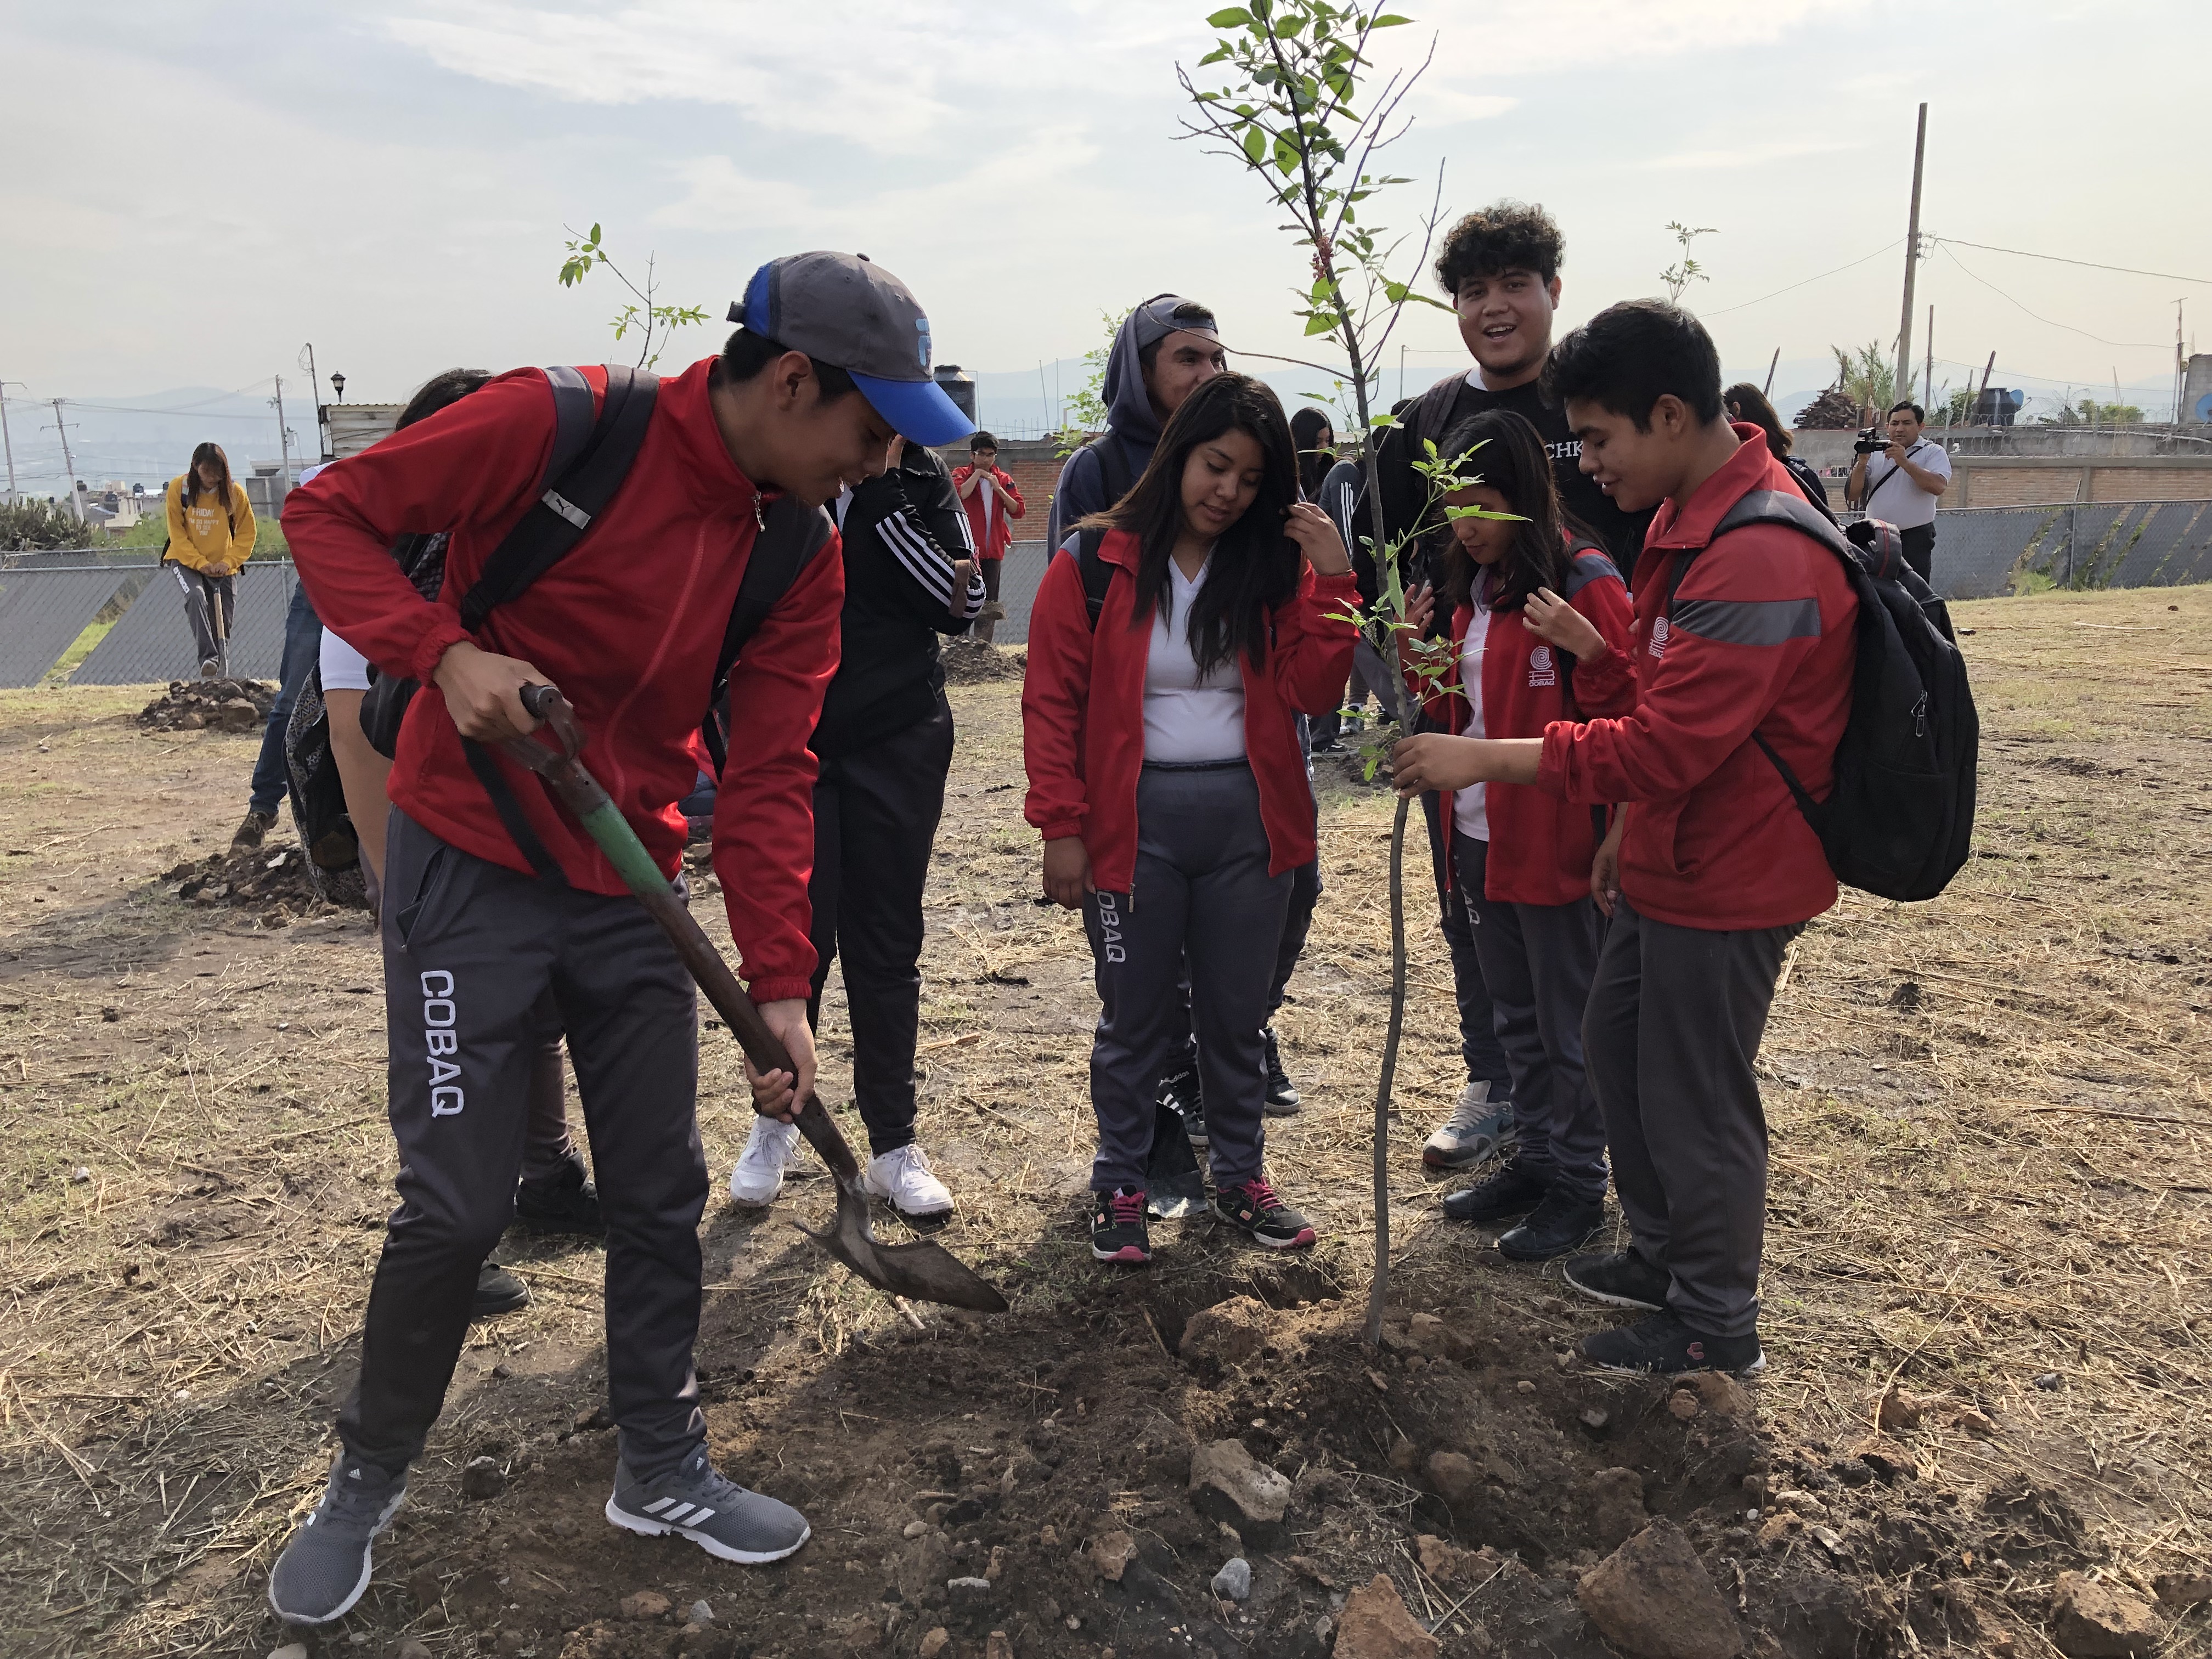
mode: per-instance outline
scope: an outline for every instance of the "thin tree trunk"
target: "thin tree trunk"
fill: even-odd
[[[1392,956],[1390,1010],[1376,1097],[1373,1140],[1373,1189],[1376,1218],[1376,1267],[1371,1283],[1364,1338],[1370,1349],[1379,1344],[1389,1288],[1389,1115],[1404,1018],[1407,967],[1402,884],[1404,842],[1410,803],[1401,798],[1396,805],[1392,833],[1389,878]]]

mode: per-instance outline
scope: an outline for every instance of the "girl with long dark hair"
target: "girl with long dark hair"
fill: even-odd
[[[1343,686],[1355,630],[1345,616],[1357,592],[1343,539],[1325,512],[1299,500],[1295,441],[1275,393],[1251,377],[1224,373],[1201,384],[1176,411],[1139,483],[1111,509],[1084,520],[1050,564],[1033,609],[1023,703],[1029,820],[1044,836],[1042,887],[1052,901],[1084,912],[1103,1008],[1091,1058],[1091,1093],[1100,1137],[1091,1176],[1093,1256],[1136,1266],[1150,1261],[1145,1186],[1155,1121],[1155,1084],[1182,1034],[1178,981],[1187,961],[1218,1218],[1273,1249],[1310,1246],[1314,1227],[1278,1197],[1264,1175],[1263,1036],[1270,982],[1296,869],[1316,858],[1314,809],[1293,716],[1327,710]]]
[[[1794,455],[1795,434],[1784,426],[1775,408],[1758,386],[1746,381],[1729,386],[1723,394],[1723,403],[1731,422],[1753,424],[1761,430],[1770,453],[1781,463],[1808,501],[1832,523],[1839,523],[1828,501],[1826,486],[1809,464]]]
[[[1300,494],[1305,501],[1319,502],[1321,483],[1336,461],[1334,434],[1326,413],[1316,408],[1303,407],[1290,416],[1290,427],[1297,457]]]
[[[1601,1224],[1606,1180],[1604,1125],[1585,1078],[1580,1025],[1596,964],[1601,924],[1592,891],[1593,858],[1604,833],[1591,812],[1532,787],[1483,784],[1440,796],[1441,821],[1449,827],[1446,902],[1464,906],[1511,1078],[1518,1140],[1511,1159],[1486,1180],[1444,1200],[1447,1217],[1488,1224],[1521,1219],[1499,1237],[1499,1251],[1513,1261],[1545,1261],[1579,1247]],[[1446,432],[1438,453],[1480,483],[1445,495],[1447,508],[1483,510],[1484,516],[1452,516],[1440,577],[1451,617],[1452,672],[1430,695],[1426,710],[1441,728],[1460,737],[1540,737],[1551,721],[1626,714],[1636,699],[1627,650],[1632,620],[1626,589],[1613,561],[1562,513],[1546,447],[1534,428],[1518,414],[1491,410],[1467,418]],[[1425,587],[1408,607],[1413,639],[1425,635],[1437,600]]]
[[[252,553],[258,528],[246,491],[233,480],[224,450],[213,442],[202,442],[194,448],[187,471],[168,483],[165,501],[168,541],[161,558],[180,585],[203,678],[227,673],[228,645],[235,609],[235,575]]]

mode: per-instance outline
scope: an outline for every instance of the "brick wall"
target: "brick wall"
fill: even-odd
[[[998,467],[1010,475],[1025,501],[1025,515],[1012,524],[1016,540],[1042,540],[1046,534],[1049,507],[1063,460],[1056,440],[1002,440],[998,457]],[[969,464],[969,455],[965,440],[939,451],[950,467],[957,468]]]
[[[1943,499],[1945,507],[1991,507],[2086,501],[2095,502],[2212,499],[2212,456],[2134,458],[2112,461],[2054,457],[1984,456],[1954,456],[1954,485]]]

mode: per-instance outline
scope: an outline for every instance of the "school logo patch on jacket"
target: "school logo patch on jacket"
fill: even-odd
[[[1654,620],[1650,634],[1650,653],[1654,659],[1662,659],[1670,630],[1668,618],[1662,615]]]
[[[1557,685],[1557,674],[1553,653],[1548,646],[1539,644],[1531,650],[1528,661],[1529,672],[1527,684],[1531,689],[1552,687]]]

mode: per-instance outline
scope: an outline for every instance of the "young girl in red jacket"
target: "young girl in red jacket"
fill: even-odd
[[[1598,954],[1601,924],[1590,880],[1603,815],[1533,787],[1492,782],[1441,794],[1441,817],[1449,827],[1449,902],[1465,905],[1511,1077],[1519,1138],[1510,1161],[1484,1181],[1445,1200],[1447,1217],[1486,1224],[1517,1221],[1498,1238],[1499,1252],[1514,1261],[1546,1261],[1578,1248],[1601,1224],[1607,1179],[1603,1121],[1585,1077],[1581,1029]],[[1430,717],[1456,736],[1540,737],[1551,721],[1627,714],[1636,699],[1626,651],[1633,617],[1620,572],[1594,541],[1564,523],[1547,450],[1534,427],[1516,413],[1492,410],[1470,416],[1446,434],[1439,453],[1481,483],[1447,495],[1446,505],[1516,517],[1454,517],[1441,576],[1450,615],[1451,670],[1425,703]],[[1425,587],[1408,607],[1413,639],[1425,635],[1437,601]]]
[[[1295,871],[1316,855],[1311,793],[1293,717],[1334,707],[1347,673],[1355,630],[1341,615],[1358,601],[1346,546],[1328,514],[1299,500],[1294,443],[1280,402],[1261,381],[1228,373],[1206,380],[1175,411],[1140,481],[1118,504],[1081,523],[1051,562],[1033,607],[1023,702],[1029,820],[1044,836],[1042,884],[1051,900],[1084,911],[1102,1006],[1091,1067],[1099,1139],[1092,1178],[1092,1251],[1098,1261],[1141,1266],[1151,1260],[1144,1184],[1156,1117],[1155,1084],[1183,1030],[1178,983],[1186,960],[1210,1137],[1215,1216],[1273,1249],[1310,1247],[1313,1225],[1279,1198],[1263,1173],[1263,1036],[1270,979]]]

